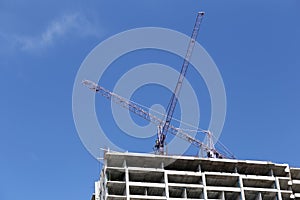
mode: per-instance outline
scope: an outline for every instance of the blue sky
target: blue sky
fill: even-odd
[[[202,10],[206,12],[198,39],[215,61],[223,78],[227,96],[227,114],[221,140],[240,159],[268,160],[300,167],[299,151],[300,95],[299,91],[300,85],[300,35],[300,2],[296,0],[248,1],[229,0],[225,1],[187,1],[172,0],[160,1],[156,0],[98,1],[67,0],[59,1],[40,1],[0,0],[0,84],[1,96],[0,100],[1,120],[0,131],[1,135],[0,146],[0,200],[29,199],[89,199],[93,191],[93,182],[99,177],[100,165],[83,146],[77,134],[72,115],[72,92],[75,76],[82,62],[91,50],[102,41],[115,34],[133,28],[151,26],[169,28],[190,35],[197,12]],[[137,63],[150,62],[153,57],[155,62],[160,62],[170,65],[179,71],[182,61],[178,58],[167,55],[164,59],[154,54],[147,56],[145,52],[140,55],[133,54],[116,61],[113,65],[124,64],[128,69]],[[203,129],[207,124],[209,117],[209,95],[204,85],[200,81],[195,87],[200,91],[203,104]],[[151,105],[155,102],[156,90],[142,87],[135,95],[135,101]],[[111,90],[117,79],[108,71],[102,82]],[[104,127],[115,134],[112,139],[120,134],[112,121]],[[134,146],[136,151],[146,146],[129,140],[124,145]],[[193,69],[189,70],[187,77],[194,81]],[[153,142],[149,140],[146,144],[152,147]],[[102,102],[100,96],[96,102]],[[168,98],[167,91],[164,98]]]

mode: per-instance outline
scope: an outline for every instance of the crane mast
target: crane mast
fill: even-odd
[[[166,137],[174,112],[178,99],[183,82],[185,76],[188,68],[190,59],[196,42],[197,37],[204,14],[204,12],[199,12],[197,16],[196,20],[190,40],[185,58],[181,69],[180,75],[178,79],[177,84],[173,93],[171,99],[167,108],[167,113],[165,121],[163,125],[161,123],[159,126],[157,134],[157,139],[155,145],[155,150],[161,154],[165,153],[164,152],[164,146]]]

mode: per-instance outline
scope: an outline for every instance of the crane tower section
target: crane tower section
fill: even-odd
[[[187,71],[192,54],[196,41],[200,27],[204,14],[204,12],[199,12],[196,19],[191,38],[189,43],[187,52],[181,69],[180,75],[178,79],[177,84],[173,93],[171,99],[167,108],[167,114],[165,119],[165,123],[160,125],[158,129],[157,135],[157,139],[155,145],[155,150],[161,154],[164,154],[164,148],[166,136],[171,122],[178,99],[183,82],[185,76]]]

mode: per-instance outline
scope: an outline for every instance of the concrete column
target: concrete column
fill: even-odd
[[[225,193],[226,192],[222,191],[219,197],[220,200],[225,200]]]
[[[105,158],[104,163],[103,167],[104,166],[102,173],[103,173],[103,174],[102,178],[103,176],[103,188],[102,192],[104,193],[104,199],[106,200],[108,195],[107,186],[107,171],[106,173],[107,165],[107,161]],[[101,176],[100,179],[101,181]]]
[[[202,173],[201,172],[201,165],[199,163],[198,168],[198,172]]]
[[[234,173],[238,173],[238,170],[236,166],[234,169]]]
[[[245,200],[245,195],[243,185],[243,180],[241,176],[239,176],[239,184],[241,191],[240,196],[241,194],[241,198],[239,199],[244,200]]]
[[[169,195],[168,180],[168,174],[166,170],[164,170],[164,176],[165,190],[165,195],[167,199],[169,199]]]
[[[124,160],[123,166],[125,169],[125,175],[126,189],[126,199],[129,200],[130,200],[130,196],[129,183],[129,173],[127,165],[126,160]]]
[[[206,181],[205,173],[202,173],[202,177],[203,191],[203,196],[204,200],[207,200],[208,198],[207,194]]]
[[[255,200],[262,200],[262,197],[261,192],[259,192]]]
[[[184,188],[182,196],[182,198],[187,199],[187,192],[186,188]]]
[[[270,176],[274,176],[274,174],[273,169],[270,169],[270,173],[269,171]]]
[[[108,195],[107,184],[107,173],[105,172],[103,183],[103,187],[104,199],[106,200]]]
[[[276,189],[278,190],[277,194],[277,198],[278,200],[282,200],[281,192],[280,183],[278,177],[276,177],[275,180]]]
[[[95,182],[95,200],[100,200],[100,181],[96,181],[98,182]]]

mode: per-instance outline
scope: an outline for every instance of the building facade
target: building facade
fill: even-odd
[[[187,156],[170,156],[147,154],[110,152],[106,152],[104,156],[104,164],[101,173],[100,180],[95,183],[95,192],[92,198],[94,200],[120,200],[155,199],[162,200],[197,199],[210,200],[214,199],[227,200],[277,200],[300,199],[300,168],[292,168],[287,164],[276,164],[271,162],[224,159],[202,158]]]

